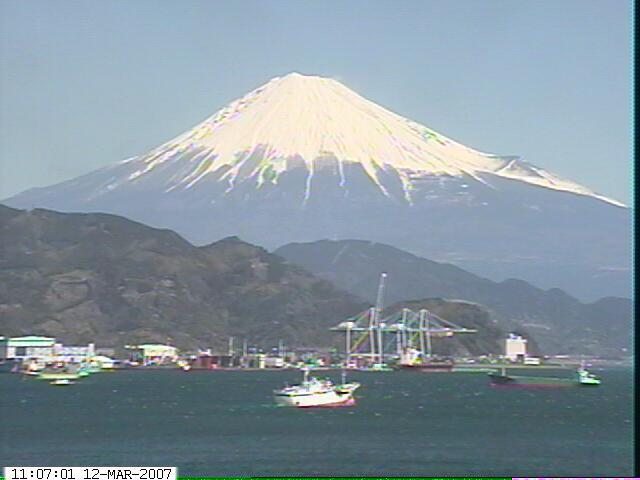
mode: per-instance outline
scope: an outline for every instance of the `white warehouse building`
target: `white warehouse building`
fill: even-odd
[[[54,355],[55,338],[35,336],[27,336],[23,337],[17,337],[6,339],[6,358],[21,360],[27,358],[51,359]]]

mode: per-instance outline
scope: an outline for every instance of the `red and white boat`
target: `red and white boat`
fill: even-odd
[[[338,385],[334,385],[329,379],[318,379],[314,377],[309,378],[309,369],[303,369],[303,381],[300,385],[288,386],[274,392],[275,402],[280,405],[297,407],[301,408],[318,407],[333,407],[350,406],[355,404],[355,400],[353,395],[356,389],[360,387],[360,384],[355,382],[349,383],[345,383],[343,374],[343,382]]]

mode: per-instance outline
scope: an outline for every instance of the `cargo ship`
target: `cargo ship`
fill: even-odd
[[[595,386],[600,385],[601,381],[598,377],[592,374],[582,367],[577,372],[577,378],[549,377],[507,375],[504,366],[500,372],[490,372],[488,375],[490,379],[490,383],[494,386],[529,387],[533,388],[540,387],[540,388],[549,387]]]

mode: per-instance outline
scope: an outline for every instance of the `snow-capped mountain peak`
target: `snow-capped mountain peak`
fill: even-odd
[[[412,181],[427,176],[455,176],[468,175],[484,182],[487,175],[494,175],[548,188],[596,197],[613,204],[623,205],[616,201],[596,194],[587,188],[516,159],[484,153],[465,146],[430,129],[390,111],[362,97],[336,80],[294,72],[282,77],[277,77],[223,108],[190,130],[146,154],[131,160],[136,166],[124,181],[134,181],[151,174],[162,165],[180,163],[179,174],[174,174],[166,184],[166,190],[188,188],[208,178],[215,172],[225,172],[214,176],[216,180],[227,182],[230,190],[240,181],[254,181],[258,187],[266,182],[277,183],[281,174],[294,166],[304,164],[307,171],[307,198],[314,174],[325,167],[337,165],[341,184],[345,183],[344,166],[358,163],[386,195],[386,188],[380,180],[380,172],[394,172],[401,181],[406,199],[411,202]]]

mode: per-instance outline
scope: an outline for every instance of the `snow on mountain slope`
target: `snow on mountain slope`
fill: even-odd
[[[226,182],[231,190],[237,182],[253,179],[258,187],[267,182],[275,184],[282,173],[303,161],[307,171],[305,201],[309,197],[311,183],[314,173],[337,162],[341,186],[345,181],[344,169],[346,164],[359,164],[384,193],[389,194],[380,177],[383,173],[394,172],[401,181],[405,199],[411,203],[413,182],[425,176],[457,176],[467,175],[485,183],[487,174],[508,178],[547,188],[595,197],[610,203],[622,206],[619,202],[597,194],[582,186],[512,157],[502,157],[477,151],[454,141],[426,127],[387,110],[364,98],[333,79],[291,73],[274,79],[230,104],[190,130],[144,155],[125,161],[133,163],[134,171],[125,178],[114,179],[109,191],[123,183],[151,175],[161,166],[172,163],[181,164],[178,172],[165,181],[166,190],[188,189],[217,171],[216,180]]]

